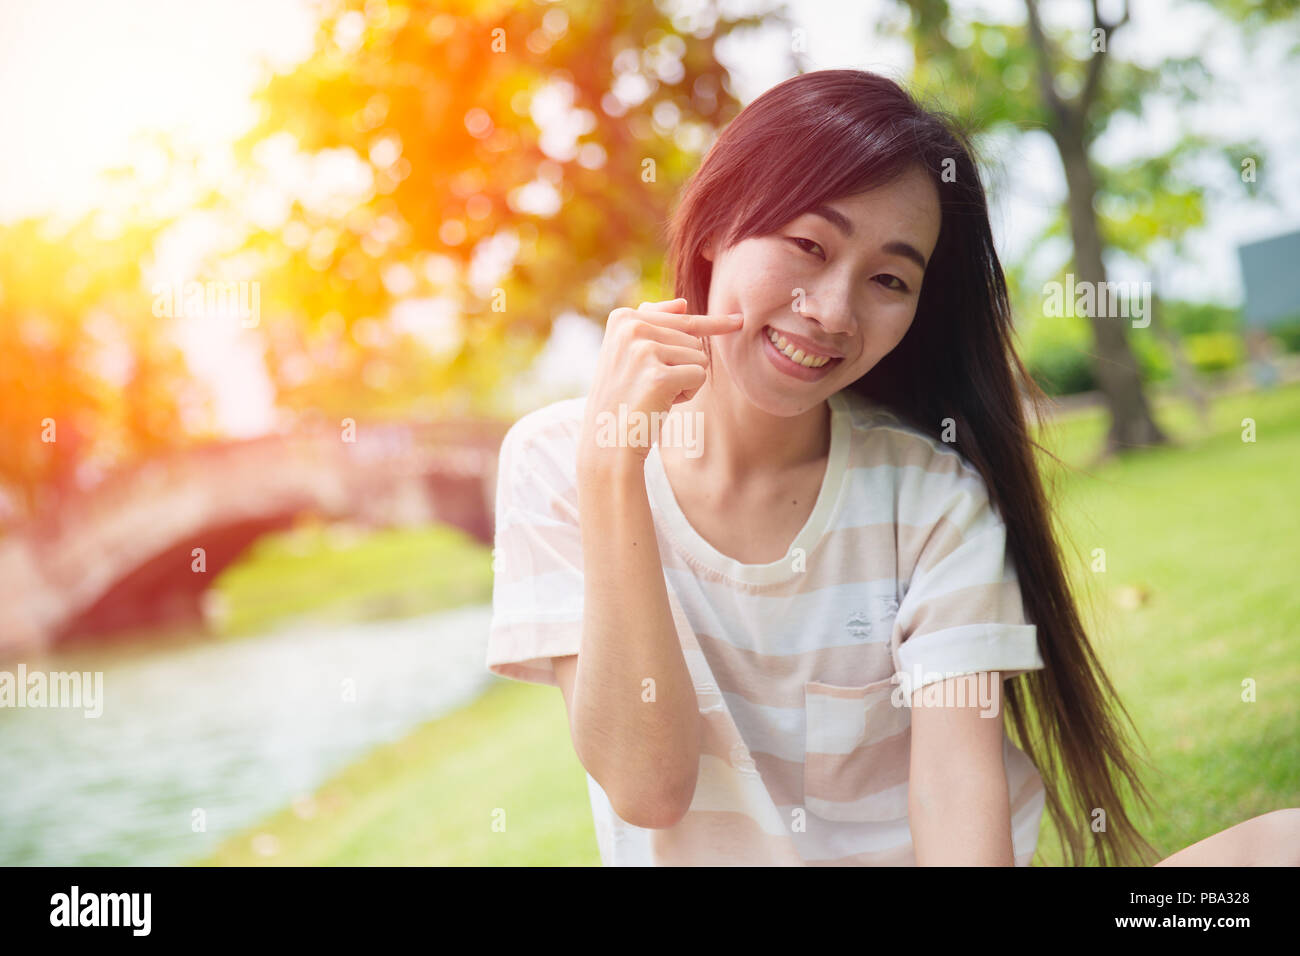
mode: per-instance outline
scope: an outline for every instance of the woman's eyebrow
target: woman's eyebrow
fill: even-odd
[[[836,227],[847,237],[853,237],[853,226],[850,220],[838,211],[826,205],[819,205],[808,212],[822,217]],[[891,240],[882,246],[884,251],[904,257],[915,262],[924,273],[926,267],[925,257],[911,244],[901,240]]]

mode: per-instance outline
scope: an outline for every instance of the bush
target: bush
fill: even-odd
[[[1270,333],[1279,340],[1284,350],[1289,353],[1300,352],[1300,316],[1286,320],[1276,325],[1270,329]]]
[[[1090,351],[1084,348],[1066,344],[1041,345],[1023,357],[1025,365],[1033,378],[1048,395],[1058,396],[1090,391],[1098,387]],[[1151,336],[1143,334],[1129,334],[1129,342],[1137,360],[1142,380],[1147,383],[1165,381],[1172,377],[1173,365],[1166,348]]]
[[[1183,337],[1212,332],[1241,332],[1243,321],[1241,309],[1210,303],[1199,303],[1176,300],[1162,300],[1163,310],[1163,322]]]
[[[1031,376],[1048,395],[1057,396],[1089,391],[1097,387],[1091,359],[1083,350],[1067,345],[1053,345],[1040,348],[1025,357],[1025,364]]]
[[[1189,360],[1200,372],[1212,372],[1235,367],[1241,364],[1245,358],[1244,344],[1240,336],[1229,332],[1209,332],[1189,335],[1184,340],[1184,346]]]
[[[1137,359],[1142,381],[1146,383],[1166,381],[1172,377],[1173,369],[1173,362],[1164,343],[1148,329],[1129,329],[1128,339]]]

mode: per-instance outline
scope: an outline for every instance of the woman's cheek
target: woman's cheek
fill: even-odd
[[[900,316],[895,318],[889,328],[889,337],[884,354],[889,352],[899,345],[910,329],[914,316],[914,309],[909,308],[907,312]]]

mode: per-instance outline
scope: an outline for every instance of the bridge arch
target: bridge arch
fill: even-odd
[[[217,576],[262,535],[291,526],[304,514],[380,527],[447,523],[491,545],[497,458],[506,422],[453,422],[422,425],[390,424],[357,427],[355,442],[328,431],[217,443],[174,453],[124,470],[0,541],[0,657],[52,644],[76,632],[100,632],[193,617],[200,613],[201,597]],[[205,571],[192,570],[195,548],[203,548]]]

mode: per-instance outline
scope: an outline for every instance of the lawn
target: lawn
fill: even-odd
[[[446,526],[384,529],[373,531],[312,521],[286,532],[261,537],[246,556],[226,570],[216,582],[211,599],[217,608],[213,628],[220,636],[232,638],[258,634],[289,621],[321,620],[330,622],[411,616],[491,600],[491,551],[457,529]]]
[[[1183,405],[1162,403],[1158,414],[1180,445],[1111,462],[1088,474],[1043,463],[1054,485],[1095,646],[1143,740],[1152,768],[1144,777],[1156,811],[1136,821],[1163,856],[1258,813],[1300,804],[1300,653],[1300,594],[1294,578],[1300,563],[1300,505],[1295,470],[1300,460],[1300,384],[1272,391],[1221,398],[1214,406],[1212,430],[1202,435]],[[583,772],[572,751],[561,696],[553,689],[501,680],[473,704],[374,751],[322,786],[310,804],[287,809],[226,842],[205,864],[599,865]],[[1043,440],[1074,465],[1087,461],[1105,428],[1101,414],[1089,410],[1052,425]],[[1045,814],[1035,865],[1060,864],[1053,824]],[[1254,419],[1257,441],[1242,442],[1242,419]],[[1094,549],[1105,550],[1105,572],[1093,571]],[[1255,700],[1243,701],[1243,682],[1253,682]],[[254,852],[254,846],[277,846],[270,856]]]

